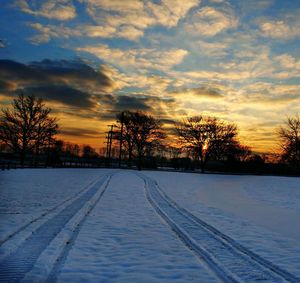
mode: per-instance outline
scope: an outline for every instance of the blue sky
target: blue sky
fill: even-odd
[[[274,151],[278,149],[276,131],[286,118],[300,112],[300,1],[260,0],[249,1],[197,0],[152,0],[51,0],[37,1],[21,0],[13,1],[3,0],[0,9],[0,105],[7,105],[16,92],[22,89],[46,99],[60,119],[66,139],[81,142],[99,143],[99,131],[104,133],[106,124],[122,109],[141,109],[167,121],[171,119],[179,120],[184,117],[199,114],[212,115],[237,124],[240,130],[241,139],[257,151]]]

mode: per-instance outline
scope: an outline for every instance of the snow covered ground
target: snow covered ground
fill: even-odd
[[[0,172],[0,282],[121,282],[271,282],[300,282],[300,178],[197,174],[145,171],[140,172],[108,169],[25,169]]]

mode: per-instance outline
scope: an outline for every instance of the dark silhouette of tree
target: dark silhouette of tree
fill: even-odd
[[[243,145],[242,145],[237,141],[232,141],[234,142],[230,143],[227,149],[226,155],[226,159],[230,161],[236,161],[245,162],[249,160],[251,158],[252,154],[250,147]]]
[[[50,117],[51,109],[46,107],[42,100],[37,98],[34,96],[25,96],[21,93],[17,98],[13,100],[12,108],[2,109],[0,120],[0,140],[8,146],[9,146],[12,151],[20,154],[21,165],[23,165],[26,157],[26,153],[31,150],[37,155],[42,147],[49,146],[55,135],[57,134],[58,126],[56,118]]]
[[[197,116],[191,117],[185,119],[181,122],[176,124],[176,131],[179,138],[179,143],[192,155],[195,160],[199,160],[201,171],[204,172],[205,166],[208,160],[226,160],[234,147],[236,148],[239,144],[236,138],[237,136],[237,128],[234,124],[226,123],[214,117],[205,117],[201,115]]]
[[[279,136],[281,140],[282,156],[281,154],[282,161],[289,163],[291,165],[296,166],[300,166],[300,116],[296,115],[295,117],[290,117],[285,121],[285,125],[279,128]]]
[[[133,143],[136,149],[138,161],[138,169],[141,170],[143,159],[148,149],[150,152],[152,148],[162,141],[166,137],[162,130],[161,123],[159,120],[150,115],[145,114],[141,112],[135,112],[132,117],[132,133]]]
[[[87,159],[91,159],[97,157],[98,157],[98,155],[95,149],[92,147],[88,145],[84,145],[82,149],[82,157],[86,158]]]
[[[127,111],[123,111],[123,112],[117,115],[117,123],[119,124],[120,132],[114,135],[114,139],[119,140],[120,144],[121,144],[120,149],[121,154],[122,152],[122,148],[124,147],[127,154],[128,160],[128,166],[131,167],[132,165],[133,151],[134,147],[133,138],[133,122],[134,112]]]
[[[125,148],[128,155],[129,166],[131,166],[132,159],[134,155],[137,157],[138,163],[138,169],[140,170],[142,167],[143,160],[146,155],[151,156],[153,149],[166,137],[162,130],[161,122],[150,115],[148,115],[139,111],[135,112],[125,111],[117,116],[118,121],[117,122],[122,125],[119,127],[122,128],[122,135],[116,135],[114,139],[122,140]]]

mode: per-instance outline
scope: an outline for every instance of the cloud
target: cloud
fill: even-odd
[[[222,57],[228,54],[227,48],[228,50],[229,46],[229,42],[224,41],[210,42],[205,41],[201,40],[199,40],[198,39],[197,44],[200,48],[201,55],[202,54],[212,57]]]
[[[62,85],[41,85],[39,86],[32,86],[23,88],[22,91],[25,95],[33,95],[37,97],[51,101],[63,103],[63,104],[76,107],[83,109],[90,109],[95,105],[91,99],[91,93],[81,91],[70,86]]]
[[[231,29],[237,27],[238,23],[238,19],[236,18],[233,10],[229,8],[217,9],[213,7],[206,6],[202,8],[195,13],[193,15],[185,26],[185,30],[190,33],[196,36],[212,37],[226,30]]]
[[[282,67],[288,69],[293,69],[300,70],[300,59],[297,60],[297,59],[292,56],[288,54],[283,54],[278,56],[277,57],[276,55],[275,60],[279,62]]]
[[[168,28],[177,26],[179,20],[185,18],[185,17],[190,9],[196,6],[201,2],[197,0],[190,0],[186,1],[178,0],[161,0],[161,1],[158,5],[154,2],[146,2],[146,5],[154,17],[156,21],[155,24],[160,24],[163,26],[170,27]]]
[[[97,70],[91,67],[82,61],[78,60],[50,60],[46,59],[41,61],[28,64],[24,64],[9,60],[0,60],[0,75],[3,80],[10,81],[25,85],[49,83],[50,82],[54,84],[72,84],[73,86],[87,88],[92,86],[102,91],[108,91],[114,87],[113,82],[102,70],[101,67]]]
[[[0,48],[5,48],[6,46],[6,44],[4,40],[0,39]]]
[[[260,23],[259,27],[260,27],[261,34],[266,37],[270,37],[276,39],[287,39],[300,36],[300,32],[299,25],[295,26],[292,26],[287,23],[283,21],[267,21]]]
[[[116,114],[126,110],[135,111],[140,110],[154,115],[158,115],[161,117],[166,114],[166,110],[174,105],[175,99],[169,96],[163,98],[155,95],[147,95],[139,93],[133,93],[129,94],[117,94],[103,95],[99,98],[98,102],[102,110],[100,114],[102,119],[110,120],[115,118]]]
[[[264,108],[266,103],[272,105],[275,103],[284,107],[289,103],[293,101],[300,101],[300,85],[286,84],[281,84],[263,83],[259,82],[250,85],[245,88],[246,95],[242,98],[243,102],[250,102],[254,103],[259,104]]]
[[[203,86],[201,87],[193,88],[189,88],[178,90],[171,93],[173,94],[189,96],[192,95],[200,97],[204,97],[216,99],[224,97],[219,89],[207,86]]]
[[[11,91],[15,89],[15,87],[14,83],[6,81],[4,81],[0,80],[0,92],[7,92]]]
[[[60,38],[82,37],[99,38],[125,38],[129,40],[135,40],[144,34],[142,31],[129,26],[123,26],[118,30],[115,28],[110,26],[92,25],[78,25],[73,27],[69,27],[62,25],[43,25],[39,23],[31,23],[28,25],[39,32],[37,34],[29,38],[29,39],[33,44],[37,45],[49,42],[51,39]]]
[[[184,58],[189,52],[183,49],[179,49],[159,50],[146,48],[140,49],[130,49],[126,50],[109,48],[108,46],[103,44],[99,44],[99,45],[76,48],[76,51],[82,51],[90,53],[94,55],[100,59],[106,62],[122,68],[131,68],[137,70],[143,70],[148,69],[165,71],[170,69],[174,66],[182,62]]]
[[[60,130],[60,134],[66,136],[82,137],[87,138],[92,138],[99,137],[99,131],[95,130],[79,128],[71,127],[64,127]]]
[[[251,72],[249,71],[237,72],[229,71],[223,72],[225,71],[190,71],[182,73],[183,76],[193,79],[193,80],[198,79],[202,79],[215,81],[219,81],[219,80],[223,81],[232,80],[236,81],[251,78]]]
[[[294,10],[296,11],[291,12],[287,12],[279,17],[275,18],[277,19],[271,18],[262,18],[255,20],[259,28],[260,35],[264,37],[268,37],[274,39],[290,40],[291,39],[300,37],[300,28],[299,9]]]
[[[105,25],[109,25],[118,28],[124,25],[127,26],[132,26],[141,30],[143,30],[151,26],[160,25],[168,27],[175,27],[178,23],[179,20],[185,17],[190,9],[198,5],[201,1],[197,0],[188,0],[184,1],[178,0],[173,0],[145,1],[135,0],[129,1],[117,0],[113,1],[107,0],[100,0],[96,1],[92,0],[80,0],[87,5],[87,10],[90,16],[98,23]]]
[[[151,106],[147,105],[147,101],[149,101],[149,98],[145,97],[137,97],[125,95],[123,95],[118,97],[114,106],[114,110],[118,111],[127,110],[140,110],[147,111],[151,110]]]
[[[31,23],[28,25],[39,32],[38,34],[31,37],[29,39],[32,43],[37,45],[42,43],[46,43],[50,41],[53,38],[67,38],[80,36],[82,35],[84,31],[79,29],[75,29],[67,27],[60,25],[59,26],[53,25],[43,25],[39,23]]]
[[[110,1],[106,0],[78,0],[86,5],[86,10],[92,19],[93,24],[80,24],[72,27],[68,27],[61,25],[43,25],[40,23],[33,23],[29,25],[40,33],[30,38],[30,41],[35,44],[45,43],[54,38],[65,38],[81,36],[81,37],[108,38],[124,38],[130,40],[136,40],[144,35],[144,30],[152,26],[161,25],[169,28],[174,27],[178,24],[179,20],[184,18],[190,9],[198,5],[200,0],[188,0],[184,1],[176,0],[162,0],[158,2],[145,2],[138,0],[127,1],[119,0]],[[66,20],[76,17],[76,11],[70,0],[61,0],[59,1],[49,0],[37,7],[31,8],[27,0],[18,0],[17,5],[23,12],[55,19]]]
[[[83,61],[79,60],[52,60],[47,59],[29,64],[29,67],[39,72],[43,73],[51,80],[56,83],[63,83],[72,85],[82,89],[96,88],[100,91],[104,92],[114,90],[114,83],[108,75],[104,71],[101,66],[96,69],[93,68]]]
[[[96,70],[82,61],[77,60],[73,61],[61,60],[45,60],[28,64],[24,64],[8,60],[0,60],[0,70],[1,82],[0,86],[3,94],[11,95],[16,91],[22,90],[27,94],[32,94],[47,100],[59,102],[67,105],[84,108],[92,108],[95,104],[95,97],[99,94],[113,91],[115,88],[114,82],[109,78],[101,68]]]
[[[74,5],[73,5],[71,0],[50,0],[36,1],[20,0],[15,1],[15,6],[23,12],[36,16],[46,17],[45,18],[58,20],[65,21],[70,20],[76,17],[76,10]]]

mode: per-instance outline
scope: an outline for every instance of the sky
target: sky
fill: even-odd
[[[101,147],[109,124],[115,120],[116,114],[123,110],[142,110],[162,120],[167,128],[173,127],[173,120],[180,121],[187,116],[202,115],[215,116],[238,126],[241,141],[257,152],[273,152],[278,150],[277,128],[288,118],[300,112],[300,0],[294,0],[151,0],[1,0],[0,11],[0,107],[7,107],[19,91],[43,98],[59,120],[61,131],[60,137],[69,141]]]

